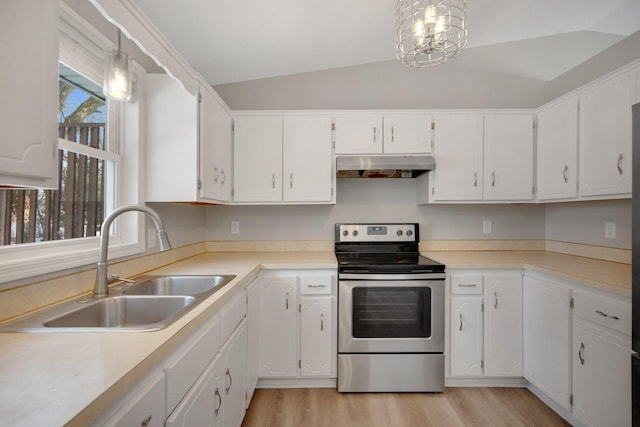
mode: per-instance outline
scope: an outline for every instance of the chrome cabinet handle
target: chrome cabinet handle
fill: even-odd
[[[226,373],[226,375],[229,379],[229,384],[225,389],[226,394],[228,395],[231,387],[232,385],[232,377],[229,368],[227,368]]]
[[[375,126],[373,128],[373,142],[376,142],[377,138],[376,130],[377,132],[377,130]]]
[[[152,418],[152,415],[150,414],[140,423],[141,427],[147,427],[149,425]]]
[[[289,294],[288,292],[286,293],[285,306],[286,310],[290,309],[289,308]]]
[[[217,167],[214,167],[214,183],[217,183],[220,175],[219,171]]]
[[[272,176],[272,188],[275,189],[275,173],[273,173]]]
[[[324,331],[324,315],[325,314],[321,313],[320,320],[320,330],[323,331]]]
[[[306,287],[313,288],[323,288],[327,286],[323,284],[319,285],[309,285]]]
[[[495,187],[495,183],[496,181],[495,176],[495,172],[492,172],[492,187]]]
[[[391,142],[393,143],[395,140],[395,135],[394,128],[392,125],[391,130]]]
[[[583,365],[585,364],[584,353],[585,348],[584,343],[581,343],[580,348],[578,353],[579,361],[580,359],[580,364]]]
[[[568,183],[568,167],[567,164],[564,168],[563,173],[563,178],[565,183]]]
[[[459,326],[459,331],[462,331],[463,329],[463,317],[461,313],[459,316],[460,323]]]
[[[618,158],[617,164],[617,168],[619,173],[619,175],[623,175],[622,163],[623,159],[623,154],[620,154]]]
[[[293,188],[293,175],[294,174],[290,173],[290,188]]]
[[[621,319],[617,316],[613,315],[609,315],[605,313],[600,310],[595,310],[595,312],[601,316],[611,319],[615,320],[619,320]]]
[[[214,411],[214,414],[217,418],[222,405],[222,399],[218,388],[216,387],[214,394],[214,395],[217,399],[218,403],[218,405]]]
[[[222,181],[221,179],[221,184],[224,185],[226,181],[226,175],[223,169],[221,172]]]
[[[498,307],[498,297],[497,292],[494,292],[495,301],[494,305],[494,309],[497,309]]]
[[[474,187],[477,187],[478,181],[478,176],[477,172],[474,172]]]
[[[462,287],[468,288],[472,287],[474,287],[478,286],[474,283],[470,284],[460,284],[457,286]]]

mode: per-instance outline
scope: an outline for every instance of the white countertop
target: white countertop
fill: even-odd
[[[0,333],[0,423],[4,426],[22,426],[87,425],[109,408],[233,295],[251,282],[260,269],[337,269],[337,263],[333,252],[253,252],[219,253],[212,252],[199,255],[155,270],[153,274],[235,274],[237,278],[164,330],[152,332],[55,333]],[[446,264],[448,269],[483,268],[504,269],[528,269],[627,296],[631,293],[631,266],[627,265],[542,251],[443,251],[423,253]]]

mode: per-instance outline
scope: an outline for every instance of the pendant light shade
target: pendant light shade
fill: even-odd
[[[127,53],[122,51],[121,46],[121,33],[118,29],[118,48],[108,53],[105,67],[103,93],[110,99],[119,101],[131,99],[132,84],[131,67],[130,59]]]
[[[466,4],[466,0],[398,0],[396,10],[396,57],[405,65],[417,68],[441,64],[458,55],[467,41]]]

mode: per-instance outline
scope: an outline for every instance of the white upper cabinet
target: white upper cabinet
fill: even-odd
[[[606,80],[583,92],[579,98],[579,136],[580,140],[579,161],[579,196],[627,195],[631,192],[632,180],[631,170],[632,122],[631,107],[636,101],[636,71],[634,70]]]
[[[432,120],[431,115],[423,113],[397,113],[382,116],[366,115],[336,116],[335,121],[335,154],[423,154],[431,153],[432,149],[431,124]]]
[[[432,153],[432,116],[425,114],[398,114],[396,115],[384,115],[384,134],[383,153],[407,154],[418,153]]]
[[[40,0],[34,1],[8,0],[3,2],[0,17],[0,48],[3,58],[0,75],[0,92],[2,96],[0,103],[0,138],[2,145],[0,156],[0,186],[56,188],[58,184],[57,115],[58,107],[58,32],[59,4],[57,0]]]
[[[484,200],[531,200],[533,196],[533,116],[529,114],[492,114],[484,116]]]
[[[200,194],[202,198],[226,202],[231,201],[232,177],[233,179],[231,166],[232,160],[231,146],[232,142],[232,123],[231,116],[215,98],[211,90],[202,90],[201,109],[202,119],[200,124],[201,140],[206,143],[201,144],[200,167],[202,179]]]
[[[434,201],[482,200],[483,178],[483,116],[479,114],[435,115],[435,144],[434,155],[436,159]]]
[[[332,156],[331,141],[331,119],[320,117],[284,117],[283,159],[283,200],[299,202],[330,202],[332,198],[332,182],[333,172],[331,160]]]
[[[578,99],[573,97],[539,111],[537,118],[537,200],[556,200],[569,199],[577,197],[578,186],[577,182],[578,130]]]
[[[262,116],[255,117],[238,117],[234,119],[234,201],[238,202],[251,201],[282,201],[282,117]]]
[[[383,124],[381,116],[340,116],[335,118],[335,150],[336,154],[367,154],[383,153]]]
[[[234,202],[259,202],[331,203],[333,199],[333,178],[331,139],[331,118],[293,116],[284,118],[279,116],[242,116],[234,119]]]
[[[147,201],[160,202],[228,201],[226,190],[220,183],[224,181],[222,170],[227,169],[230,161],[230,122],[228,114],[218,102],[210,88],[202,84],[199,95],[193,96],[171,77],[164,74],[148,74],[147,82]]]

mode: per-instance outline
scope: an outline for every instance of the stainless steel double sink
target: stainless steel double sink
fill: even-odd
[[[235,275],[149,275],[136,278],[134,284],[124,284],[113,287],[107,297],[95,298],[88,296],[80,297],[9,323],[0,328],[0,332],[75,332],[116,331],[151,331],[165,328],[192,309],[205,299],[219,290],[234,279]]]

